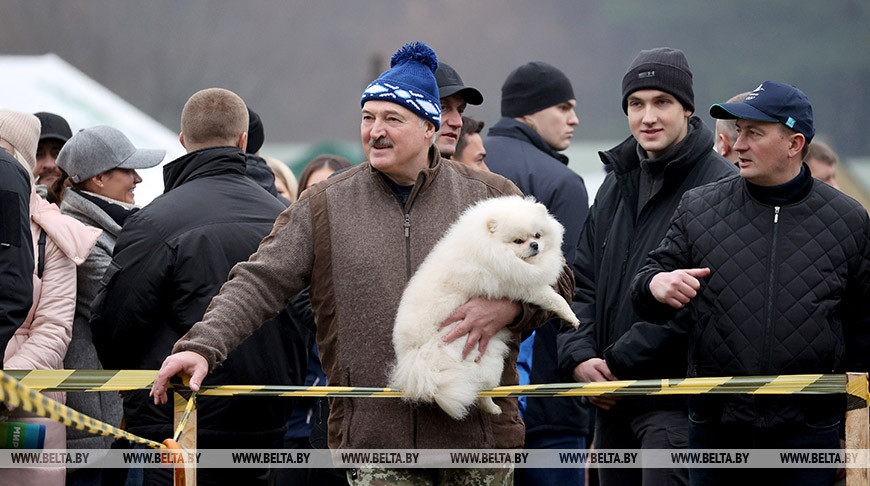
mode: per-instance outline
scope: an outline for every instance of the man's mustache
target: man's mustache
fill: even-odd
[[[377,148],[389,148],[393,146],[392,142],[389,138],[385,137],[380,137],[376,139],[371,139],[368,144],[370,147]]]

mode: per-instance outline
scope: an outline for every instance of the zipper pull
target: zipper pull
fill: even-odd
[[[778,221],[778,217],[780,212],[780,208],[781,207],[777,206],[775,208],[774,223],[776,224]]]
[[[403,224],[405,231],[405,236],[407,239],[410,235],[410,225],[411,227],[410,220],[410,216],[409,214],[405,214],[404,219],[404,224]]]

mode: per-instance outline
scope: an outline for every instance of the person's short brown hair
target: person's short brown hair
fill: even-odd
[[[197,92],[185,103],[181,117],[181,129],[186,144],[200,146],[234,145],[241,134],[247,132],[249,120],[247,107],[242,99],[234,93],[228,90],[220,88],[209,88]]]
[[[834,166],[838,164],[839,158],[835,151],[827,144],[819,140],[814,140],[809,146],[809,150],[807,155],[804,160],[815,159],[825,163],[829,165]]]
[[[732,146],[736,142],[737,136],[736,125],[736,121],[732,119],[717,119],[715,123],[715,135],[717,139],[719,134],[725,134]],[[751,92],[745,92],[734,96],[726,101],[726,103],[735,103],[742,102]]]
[[[485,124],[483,121],[479,121],[469,116],[462,116],[462,126],[459,138],[455,148],[454,154],[461,154],[467,145],[468,141],[467,140],[468,135],[481,133],[482,130]]]

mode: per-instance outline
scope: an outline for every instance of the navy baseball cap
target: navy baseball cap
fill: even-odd
[[[769,122],[780,122],[806,138],[807,144],[811,141],[814,135],[813,114],[812,107],[807,97],[800,89],[788,84],[770,81],[765,81],[749,94],[742,102],[715,104],[710,107],[710,114],[713,118],[722,119],[745,119]]]

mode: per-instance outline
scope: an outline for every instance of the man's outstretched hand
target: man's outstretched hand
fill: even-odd
[[[198,392],[201,384],[208,371],[208,364],[206,358],[199,354],[191,351],[183,351],[168,356],[164,361],[155,379],[151,389],[150,396],[154,398],[154,405],[164,404],[168,402],[167,393],[167,384],[170,378],[181,372],[190,376],[189,386],[192,391]]]
[[[710,268],[694,268],[690,269],[680,269],[669,272],[662,272],[655,275],[651,280],[649,284],[649,289],[654,298],[658,301],[678,309],[683,308],[691,299],[695,297],[700,286],[700,282],[698,279],[705,277],[710,274]]]

